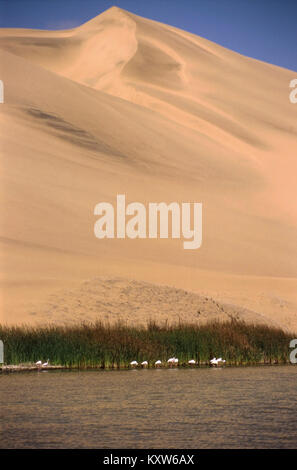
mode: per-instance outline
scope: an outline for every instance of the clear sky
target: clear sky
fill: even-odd
[[[206,38],[245,55],[297,71],[297,0],[114,0],[110,1],[106,0],[0,0],[0,27],[17,27],[47,29],[62,29],[74,27],[87,21],[110,7],[115,5],[139,15],[181,28]]]

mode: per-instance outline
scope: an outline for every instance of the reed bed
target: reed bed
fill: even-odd
[[[59,365],[71,368],[127,368],[133,359],[140,363],[145,360],[149,362],[149,367],[153,366],[156,360],[161,360],[165,366],[169,357],[174,356],[179,358],[179,365],[186,365],[190,359],[195,359],[198,365],[208,364],[212,357],[223,357],[228,365],[271,363],[288,363],[290,351],[289,343],[293,336],[280,329],[269,327],[265,325],[253,325],[232,319],[227,322],[219,322],[215,321],[202,325],[182,323],[171,325],[166,324],[160,325],[152,321],[145,327],[135,327],[122,324],[85,323],[75,326],[55,326],[51,325],[42,327],[22,326],[9,327],[0,325],[0,335],[5,347],[5,364],[15,364],[34,363],[39,360],[50,360],[50,365]]]

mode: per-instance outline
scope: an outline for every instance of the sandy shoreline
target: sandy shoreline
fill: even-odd
[[[61,366],[61,365],[39,368],[33,365],[7,365],[0,367],[0,372],[23,372],[36,371],[38,372],[54,370],[76,370],[80,371],[103,370],[110,370],[108,371],[117,370],[155,370],[168,369],[166,370],[183,369],[218,368],[220,369],[234,367],[268,366],[273,366],[292,365],[288,362],[284,363],[275,361],[269,362],[270,361],[262,362],[240,363],[227,363],[223,366],[213,367],[209,363],[205,362],[200,363],[193,366],[186,364],[179,364],[178,366],[172,367],[165,365],[158,367],[152,365],[148,367],[140,367],[142,366],[134,367],[127,366],[117,367],[108,367],[96,366],[92,367],[68,366]]]

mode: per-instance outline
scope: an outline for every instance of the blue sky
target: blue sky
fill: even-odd
[[[17,27],[47,29],[57,29],[70,28],[81,24],[114,5],[118,6],[139,15],[181,28],[206,38],[245,55],[297,71],[297,0],[117,0],[0,0],[0,27]]]

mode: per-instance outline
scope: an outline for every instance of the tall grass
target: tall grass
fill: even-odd
[[[151,322],[145,327],[133,327],[122,324],[110,325],[99,322],[74,326],[47,326],[43,327],[21,326],[9,327],[0,325],[0,338],[4,342],[5,350],[5,364],[31,363],[49,358],[52,365],[60,365],[68,367],[100,367],[104,368],[121,367],[128,367],[132,360],[142,361],[147,360],[151,366],[159,359],[165,362],[173,355],[179,358],[180,364],[186,364],[189,359],[195,359],[200,365],[207,363],[214,356],[224,358],[228,364],[248,364],[277,362],[282,363],[288,362],[290,352],[289,345],[292,335],[287,334],[283,330],[262,325],[251,325],[241,321],[231,320],[227,322],[213,322],[202,325],[182,323],[171,326],[166,324],[161,325]]]

